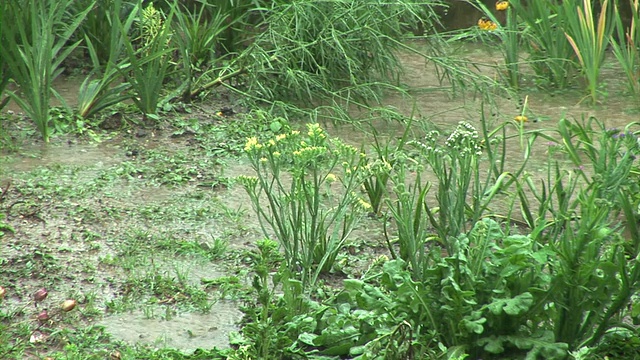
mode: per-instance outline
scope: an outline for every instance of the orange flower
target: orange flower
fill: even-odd
[[[496,10],[498,11],[502,11],[506,10],[509,6],[509,2],[504,0],[498,0],[496,3]]]

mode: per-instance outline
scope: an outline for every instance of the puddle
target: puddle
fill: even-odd
[[[226,239],[231,236],[230,248],[247,248],[263,236],[247,194],[239,183],[220,193],[204,190],[206,195],[191,198],[183,196],[194,188],[144,187],[145,181],[130,181],[97,193],[94,197],[40,209],[47,223],[33,219],[21,219],[10,254],[5,246],[0,257],[8,257],[43,244],[52,247],[50,251],[77,276],[77,287],[88,285],[80,283],[86,276],[81,260],[91,265],[103,256],[116,254],[109,241],[123,238],[122,232],[138,227],[169,229],[182,232],[186,239],[198,238],[207,241],[216,238]],[[174,314],[169,306],[148,306],[133,312],[106,316],[100,322],[116,339],[159,347],[173,347],[189,353],[198,348],[228,347],[228,334],[236,330],[242,315],[234,302],[220,301],[213,306],[210,314],[186,312]],[[395,95],[386,96],[385,105],[394,107],[408,116],[415,109],[419,116],[432,121],[446,133],[462,120],[467,120],[480,129],[481,102],[464,97],[452,98],[446,92],[429,90],[439,83],[432,66],[424,64],[424,59],[405,54],[401,58],[407,69],[403,82],[417,89],[414,100]],[[79,167],[73,174],[78,181],[91,180],[102,170],[128,159],[116,140],[98,144],[56,144],[25,146],[20,148],[21,155],[2,156],[0,164],[0,185],[14,174],[56,165]],[[594,116],[610,127],[622,127],[637,120],[638,106],[631,98],[611,96],[603,105],[595,107],[579,103],[580,96],[573,93],[552,96],[533,89],[523,89],[523,97],[528,95],[528,108],[544,120],[524,124],[524,130],[553,129],[562,116],[573,117]],[[159,204],[158,208],[189,205],[196,207],[199,201],[222,207],[209,218],[191,220],[169,219],[157,224],[153,218],[147,223],[130,223],[126,211],[139,211],[143,206]],[[203,278],[210,279],[225,275],[210,264],[193,264],[190,259],[173,259],[161,262],[162,269],[173,275],[184,275],[194,286]],[[517,99],[498,99],[497,113],[493,117],[489,108],[485,108],[490,128],[519,115]],[[370,135],[353,127],[327,125],[329,133],[357,146],[371,143]],[[532,152],[533,159],[529,164],[529,171],[542,175],[548,161],[549,143],[538,139]],[[519,144],[518,129],[511,127],[507,135],[511,135],[506,170],[515,169],[522,161],[523,151]],[[115,297],[109,284],[122,275],[116,270],[93,275],[105,298]],[[254,173],[246,163],[229,161],[224,169],[223,176],[231,178]],[[372,123],[382,136],[398,136],[404,129],[394,123]],[[378,240],[368,230],[366,225],[354,233],[353,239]],[[157,146],[182,147],[177,142],[155,140]],[[77,93],[72,81],[66,94],[71,98]],[[72,209],[76,213],[72,219],[64,212]],[[487,64],[497,59],[480,56]],[[103,216],[109,223],[101,222]]]
[[[85,78],[82,76],[58,76],[53,82],[52,86],[65,101],[69,107],[74,108],[76,107],[80,87]],[[12,100],[2,109],[4,112],[11,111],[22,115],[22,109]],[[58,99],[53,94],[50,100],[52,106],[60,106],[62,105]],[[10,85],[7,89],[11,91],[15,90],[14,86]]]
[[[105,327],[106,331],[116,339],[133,344],[142,344],[157,347],[166,347],[175,348],[185,353],[190,353],[199,348],[208,349],[213,347],[224,348],[229,348],[228,335],[232,332],[238,330],[238,324],[242,317],[242,313],[238,309],[235,303],[227,301],[219,301],[213,308],[210,314],[184,313],[172,314],[168,320],[163,319],[166,315],[166,309],[162,307],[153,308],[154,318],[149,318],[152,311],[138,311],[106,317],[97,324]]]
[[[13,171],[18,172],[27,172],[39,168],[52,165],[75,166],[94,166],[99,168],[121,162],[125,156],[119,156],[121,149],[117,146],[105,144],[97,144],[89,145],[79,144],[55,146],[51,144],[46,145],[26,146],[20,149],[21,155],[13,155],[4,157],[2,167],[9,168]]]

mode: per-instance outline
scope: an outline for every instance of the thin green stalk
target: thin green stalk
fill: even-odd
[[[504,37],[504,44],[506,56],[505,57],[507,70],[509,78],[510,86],[517,90],[519,87],[519,49],[520,51],[518,36],[519,32],[517,15],[513,7],[509,6],[507,9],[506,24],[506,29]]]

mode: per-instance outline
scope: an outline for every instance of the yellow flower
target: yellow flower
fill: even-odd
[[[519,122],[527,122],[528,120],[527,116],[521,115],[517,115],[519,116],[515,116],[514,119],[515,120]]]
[[[247,152],[251,151],[255,149],[260,149],[262,146],[258,141],[257,137],[250,137],[252,138],[248,138],[244,148],[245,151]]]
[[[496,10],[498,11],[502,11],[506,10],[509,6],[509,2],[504,0],[498,0],[496,3]]]
[[[327,173],[326,180],[327,182],[332,183],[330,182],[335,182],[337,178],[336,177],[334,174],[330,173],[328,175]]]
[[[363,199],[362,198],[358,198],[358,202],[361,207],[365,210],[370,210],[372,208],[371,204],[370,204]]]
[[[307,124],[308,131],[307,135],[311,138],[312,138],[316,137],[320,139],[325,139],[326,137],[323,130],[320,126],[319,124]]]
[[[478,26],[481,30],[492,31],[497,29],[497,24],[492,21],[485,18],[482,18],[478,20]]]

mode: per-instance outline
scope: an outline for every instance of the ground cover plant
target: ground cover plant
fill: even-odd
[[[542,93],[526,87],[563,88],[569,95],[560,102],[580,101],[586,88],[591,104],[606,104],[605,91],[632,91],[637,13],[628,20],[612,9],[623,4],[578,1],[546,1],[525,6],[518,1],[470,2],[487,16],[455,37],[436,31],[445,3],[434,1],[284,1],[268,2],[78,1],[61,11],[49,2],[11,0],[0,5],[2,47],[12,54],[0,59],[1,89],[20,106],[0,115],[0,250],[0,358],[111,359],[572,359],[638,358],[640,251],[638,179],[639,125],[626,117],[611,126],[611,108],[579,108],[599,115],[550,113],[546,119],[531,112]],[[448,46],[460,38],[479,38],[499,47],[505,62],[472,68],[468,59],[456,57]],[[79,75],[77,108],[49,106],[51,86],[62,72]],[[620,60],[619,77],[631,83],[605,88],[597,72],[610,70],[602,63],[608,41],[615,45],[606,61]],[[41,51],[53,47],[55,56],[41,64]],[[8,23],[17,13],[25,26],[16,29]],[[442,105],[464,108],[449,117]],[[31,146],[40,137],[49,145]],[[584,75],[584,87],[574,75]],[[46,84],[46,93],[33,90]]]

